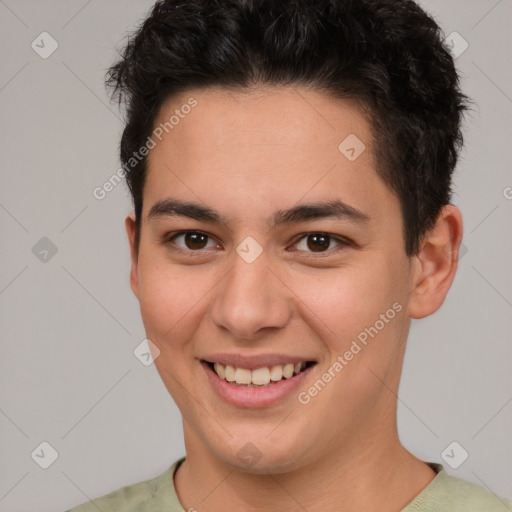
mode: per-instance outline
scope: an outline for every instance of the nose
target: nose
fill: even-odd
[[[287,324],[291,315],[293,294],[285,284],[275,268],[271,268],[271,263],[264,250],[255,261],[248,263],[238,253],[234,253],[232,266],[223,280],[215,289],[215,295],[212,308],[212,320],[217,327],[229,331],[232,338],[249,341],[259,338],[270,330],[281,328]]]

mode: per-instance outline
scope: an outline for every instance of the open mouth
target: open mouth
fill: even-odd
[[[275,365],[271,367],[263,367],[251,370],[250,369],[234,367],[229,365],[202,360],[202,363],[207,365],[220,379],[236,386],[251,388],[259,388],[273,385],[285,380],[291,379],[316,364],[316,361],[305,361],[280,365]]]

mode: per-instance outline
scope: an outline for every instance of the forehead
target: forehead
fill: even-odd
[[[370,126],[354,101],[337,99],[320,92],[297,86],[254,86],[248,89],[229,89],[218,87],[211,87],[199,90],[189,90],[164,102],[155,120],[154,127],[168,127],[162,135],[169,147],[174,147],[188,157],[218,150],[226,151],[226,143],[236,138],[237,144],[229,147],[231,156],[256,144],[294,148],[294,153],[302,157],[323,151],[325,155],[339,156],[338,144],[350,135],[357,136],[367,148],[365,159],[370,160],[372,155]],[[191,110],[187,105],[193,99],[197,105]],[[189,144],[178,146],[185,138]],[[174,117],[171,127],[167,121]],[[197,151],[200,146],[204,146],[202,152]]]
[[[160,128],[161,138],[148,155],[148,172],[144,194],[144,209],[146,214],[153,203],[167,194],[212,205],[217,209],[239,207],[241,213],[255,205],[261,214],[275,211],[277,206],[290,206],[306,198],[309,202],[330,199],[342,199],[363,211],[362,205],[374,208],[394,199],[376,173],[370,126],[354,102],[332,98],[322,93],[299,87],[261,87],[248,90],[234,90],[213,87],[200,90],[189,90],[164,102],[155,120],[154,129]]]

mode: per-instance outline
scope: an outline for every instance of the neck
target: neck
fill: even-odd
[[[381,428],[376,428],[374,432],[358,432],[341,446],[335,448],[331,446],[309,463],[301,466],[292,472],[273,474],[270,469],[266,474],[251,474],[227,464],[215,457],[185,427],[187,452],[187,457],[175,474],[175,487],[180,501],[186,510],[206,509],[210,512],[222,512],[228,507],[249,512],[267,510],[289,511],[303,509],[309,512],[377,510],[384,512],[395,512],[403,508],[433,480],[435,473],[429,466],[409,453],[401,444],[396,434],[391,436]]]

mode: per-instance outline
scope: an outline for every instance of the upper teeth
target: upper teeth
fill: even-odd
[[[237,384],[246,385],[256,385],[261,386],[268,385],[271,381],[276,382],[282,380],[282,378],[289,378],[296,374],[300,373],[306,366],[306,362],[300,362],[295,364],[291,363],[283,365],[277,365],[270,367],[263,367],[253,370],[242,368],[236,368],[232,366],[218,363],[214,363],[214,370],[220,378]]]

